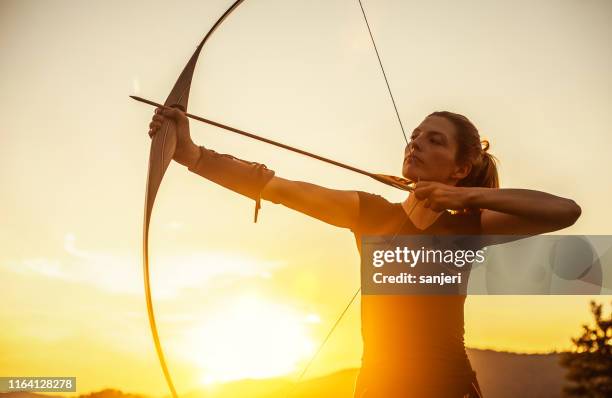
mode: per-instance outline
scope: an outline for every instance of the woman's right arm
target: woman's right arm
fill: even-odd
[[[329,224],[344,228],[353,228],[359,216],[359,197],[356,191],[336,190],[301,181],[294,181],[274,176],[266,185],[262,191],[262,198],[271,202],[281,204],[287,207],[323,221]]]

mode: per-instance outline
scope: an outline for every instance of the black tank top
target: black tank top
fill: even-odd
[[[392,391],[428,391],[429,386],[434,390],[442,384],[463,384],[473,379],[474,373],[466,354],[464,343],[464,306],[466,295],[446,295],[442,296],[422,295],[361,295],[361,312],[363,347],[362,366],[358,384],[369,385],[372,389],[396,386]],[[428,228],[420,230],[410,220],[400,203],[391,203],[381,196],[358,191],[360,206],[358,224],[352,229],[361,254],[361,235],[466,235],[481,234],[480,212],[455,215],[445,212]]]

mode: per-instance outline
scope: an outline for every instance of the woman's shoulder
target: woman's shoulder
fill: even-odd
[[[359,210],[358,221],[354,230],[368,233],[385,230],[389,227],[397,223],[399,218],[406,217],[400,203],[393,203],[380,195],[370,193],[361,191],[357,191],[359,199]]]
[[[356,191],[359,197],[360,204],[368,205],[387,206],[392,206],[393,204],[381,195],[371,193],[363,191]]]
[[[377,194],[370,193],[362,191],[357,191],[359,202],[360,212],[368,213],[375,212],[396,212],[401,209],[401,203],[391,202],[382,196]]]

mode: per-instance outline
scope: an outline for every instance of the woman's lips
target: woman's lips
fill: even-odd
[[[423,163],[421,159],[414,155],[408,155],[410,156],[406,157],[404,162],[417,163],[417,162],[422,163]]]

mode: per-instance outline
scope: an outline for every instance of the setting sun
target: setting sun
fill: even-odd
[[[285,375],[295,371],[298,364],[312,355],[314,345],[309,335],[308,324],[319,318],[312,314],[300,314],[285,306],[264,300],[253,295],[245,296],[236,299],[190,334],[190,338],[192,342],[194,359],[201,370],[201,381],[204,385],[243,379],[257,379]]]

